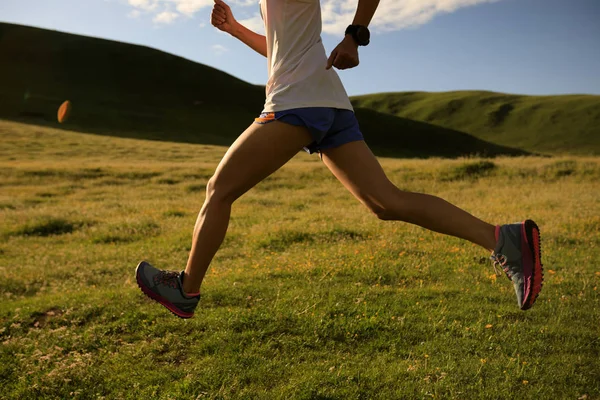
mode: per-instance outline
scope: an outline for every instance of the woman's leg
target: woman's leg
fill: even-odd
[[[213,176],[207,184],[205,201],[197,218],[193,236],[192,246],[185,271],[183,288],[186,293],[194,293],[198,292],[210,262],[219,248],[227,231],[232,203],[250,189],[277,170],[313,140],[306,128],[274,121],[263,125],[254,123],[233,143],[219,164]]]
[[[357,141],[348,143],[336,148],[323,151],[323,160],[325,164],[347,189],[382,220],[399,220],[418,225],[427,229],[468,240],[492,251],[496,244],[495,227],[477,218],[442,199],[431,195],[408,192],[400,190],[388,179],[379,163],[364,141]]]

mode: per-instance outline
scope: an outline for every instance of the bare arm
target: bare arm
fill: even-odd
[[[357,9],[352,25],[359,25],[368,26],[370,23],[379,4],[379,0],[359,0]]]
[[[211,24],[221,31],[228,33],[235,37],[260,54],[266,57],[267,55],[267,48],[265,36],[256,33],[247,28],[235,20],[229,6],[223,0],[214,0],[215,2],[211,16]]]
[[[258,34],[242,25],[238,23],[235,30],[231,34],[238,39],[257,52],[263,56],[267,57],[267,50],[266,37],[262,35]]]
[[[329,69],[333,66],[339,69],[346,69],[355,67],[359,64],[358,49],[358,45],[351,35],[346,35],[342,41],[332,52],[327,63],[326,69]],[[352,25],[359,25],[368,26],[371,21],[378,6],[380,0],[359,0],[357,9]]]

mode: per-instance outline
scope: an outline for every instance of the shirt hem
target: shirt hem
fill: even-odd
[[[280,105],[265,105],[262,112],[264,113],[286,111],[291,109],[304,108],[322,107],[327,108],[333,108],[347,110],[354,112],[352,105],[347,103],[343,104],[335,102],[319,101],[314,102],[284,104]]]

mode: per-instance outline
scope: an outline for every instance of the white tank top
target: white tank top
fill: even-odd
[[[260,0],[260,8],[266,32],[268,67],[268,80],[266,86],[266,100],[263,112],[276,112],[295,108],[316,107],[326,107],[353,110],[351,103],[339,77],[333,68],[326,70],[327,56],[320,36],[322,26],[320,0]]]

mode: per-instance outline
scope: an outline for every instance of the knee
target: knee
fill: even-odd
[[[379,219],[385,221],[394,219],[391,212],[390,213],[390,208],[385,205],[385,203],[381,203],[372,201],[365,202],[367,207],[373,214],[375,216]]]
[[[399,221],[397,220],[407,221],[410,215],[410,203],[407,192],[401,191],[394,186],[393,188],[379,196],[368,199],[363,201],[368,208],[378,219],[386,221]]]
[[[235,196],[233,196],[230,190],[227,190],[227,187],[221,181],[218,176],[215,175],[208,180],[206,187],[206,197],[205,204],[232,204],[235,200]]]
[[[378,219],[385,221],[398,220],[398,216],[394,213],[388,208],[384,207],[378,207],[376,211],[374,211],[374,212]]]

